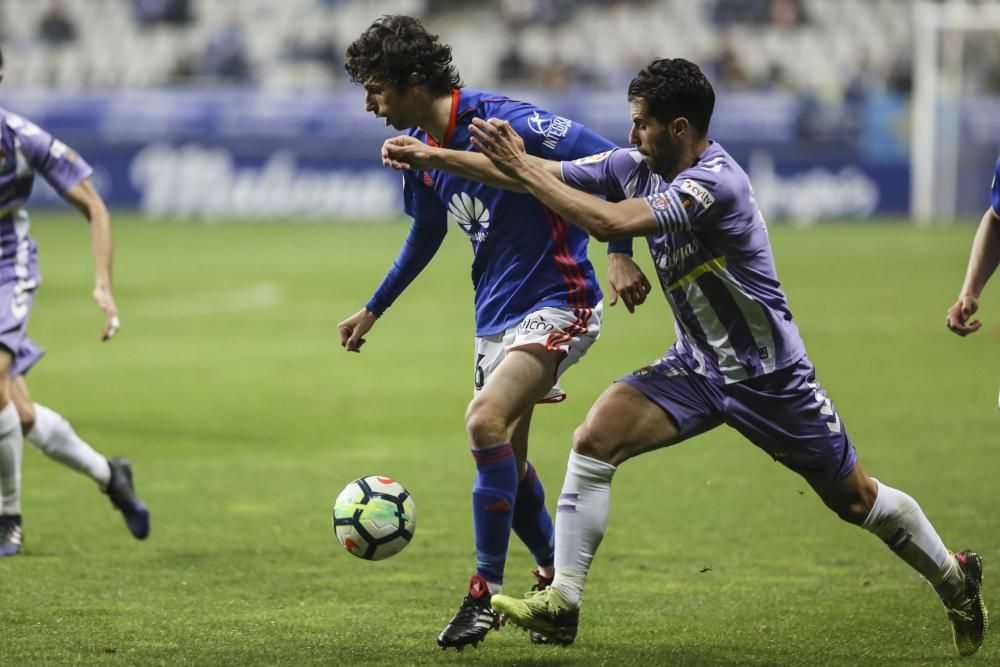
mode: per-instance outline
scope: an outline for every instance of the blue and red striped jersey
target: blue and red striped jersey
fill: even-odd
[[[414,220],[403,251],[366,307],[379,316],[435,254],[448,228],[454,225],[469,238],[473,251],[472,281],[475,292],[476,335],[485,336],[501,332],[534,311],[544,306],[595,307],[602,297],[599,284],[587,255],[588,234],[543,206],[531,195],[500,190],[439,170],[404,173],[404,208]],[[528,153],[553,160],[571,160],[614,148],[613,144],[572,120],[555,115],[533,105],[488,92],[469,90],[454,90],[451,117],[442,145],[456,150],[471,150],[469,125],[474,117],[506,119],[523,136]],[[420,128],[411,129],[409,134],[431,145],[438,144]]]

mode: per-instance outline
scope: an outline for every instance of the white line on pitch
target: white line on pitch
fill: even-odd
[[[277,306],[284,300],[283,290],[278,284],[268,282],[244,288],[201,293],[193,295],[164,297],[149,299],[129,309],[129,314],[133,313],[142,317],[177,317],[241,312]]]

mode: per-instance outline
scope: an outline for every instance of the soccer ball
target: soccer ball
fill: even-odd
[[[350,482],[338,496],[333,507],[333,527],[339,541],[352,555],[369,560],[381,560],[394,555],[403,549],[413,537],[415,526],[415,505],[409,493],[401,484],[390,478],[379,476],[369,476]]]

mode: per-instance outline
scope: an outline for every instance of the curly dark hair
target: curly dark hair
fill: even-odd
[[[664,124],[680,117],[685,117],[701,135],[707,135],[716,97],[712,86],[697,65],[684,59],[655,59],[640,71],[630,83],[628,90],[628,100],[643,99],[650,115]]]
[[[434,93],[444,93],[463,86],[460,76],[452,63],[451,47],[438,42],[438,36],[429,33],[419,20],[413,17],[398,15],[386,15],[376,21],[356,40],[348,47],[345,67],[353,82],[364,84],[368,79],[402,88],[425,83]]]

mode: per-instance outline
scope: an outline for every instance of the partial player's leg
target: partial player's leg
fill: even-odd
[[[519,419],[512,438],[512,443],[519,466],[520,480],[517,491],[512,523],[513,531],[529,549],[537,566],[532,572],[536,579],[530,591],[541,591],[552,584],[554,575],[554,528],[552,519],[545,505],[545,494],[543,486],[533,466],[527,460],[528,437],[533,408]],[[530,632],[530,642],[537,644],[549,643],[548,638],[536,632]]]
[[[33,402],[24,377],[19,376],[12,381],[12,398],[19,414],[23,433],[28,441],[47,456],[93,479],[108,496],[115,508],[121,511],[130,532],[139,540],[148,537],[150,525],[148,510],[135,493],[130,462],[122,457],[107,459],[79,437],[66,419],[49,408]]]
[[[564,483],[557,506],[555,567],[556,573],[552,586],[521,599],[501,595],[494,597],[493,606],[512,622],[540,633],[554,643],[569,644],[575,640],[584,584],[589,568],[606,529],[610,505],[610,486],[616,467],[633,456],[675,443],[681,436],[677,421],[665,407],[655,402],[644,392],[625,382],[619,382],[606,390],[591,409],[583,425],[577,429]],[[697,423],[692,414],[691,425]]]
[[[11,383],[10,376],[14,358],[9,348],[0,346],[0,557],[20,554],[23,537],[21,522],[20,490],[23,438],[17,411],[11,397]]]
[[[952,626],[955,646],[961,656],[973,655],[981,645],[988,625],[988,612],[981,595],[982,565],[980,555],[969,550],[952,554],[946,547],[916,501],[907,494],[866,475],[859,465],[845,477],[832,482],[809,481],[826,505],[844,520],[864,528],[882,539],[891,550],[926,579],[938,594],[947,610]]]
[[[492,628],[498,627],[499,620],[490,607],[491,596],[501,589],[520,477],[512,441],[518,422],[552,387],[563,353],[532,345],[507,352],[467,409],[466,423],[477,471],[472,497],[472,503],[477,562],[476,574],[471,579],[468,593],[458,611],[438,637],[438,644],[443,648],[461,648],[469,644],[476,646]]]
[[[832,402],[816,380],[815,370],[806,358],[793,366],[766,376],[727,387],[726,420],[755,444],[807,480],[827,506],[845,521],[862,527],[878,536],[901,558],[929,581],[942,598],[952,618],[957,648],[964,656],[976,652],[986,626],[986,611],[979,594],[981,573],[979,556],[970,551],[952,556],[917,503],[906,494],[867,476],[857,463],[857,455],[843,423]]]
[[[512,444],[518,465],[520,479],[518,484],[512,519],[512,527],[514,532],[531,552],[537,567],[537,575],[540,581],[551,580],[554,573],[553,565],[554,553],[554,531],[552,519],[545,506],[545,496],[544,489],[534,468],[527,459],[528,434],[534,408],[529,408],[528,412],[519,419],[512,437]]]

